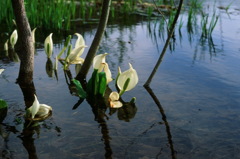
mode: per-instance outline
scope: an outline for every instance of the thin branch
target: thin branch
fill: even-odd
[[[81,69],[76,78],[77,80],[82,81],[85,79],[88,72],[90,68],[94,57],[97,52],[101,41],[105,30],[107,25],[109,14],[110,10],[111,0],[103,0],[102,7],[102,12],[97,31],[93,41],[86,57],[85,61],[82,66]]]
[[[177,12],[176,13],[174,20],[170,28],[170,33],[169,31],[168,37],[165,43],[164,47],[160,56],[153,70],[148,79],[144,85],[145,86],[149,86],[158,68],[162,61],[168,47],[169,46],[170,40],[171,39],[174,32],[175,26],[177,22],[178,18],[179,17],[183,2],[183,0],[180,0]]]

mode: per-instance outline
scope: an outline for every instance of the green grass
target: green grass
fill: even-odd
[[[25,0],[25,6],[29,22],[32,27],[32,28],[39,27],[51,29],[62,29],[66,30],[70,29],[70,20],[75,17],[76,7],[74,0],[65,1],[65,0],[52,1],[46,0]],[[12,8],[10,0],[2,0],[4,1],[0,1],[0,24],[7,24],[8,27],[12,29],[13,25],[12,20],[14,17]]]

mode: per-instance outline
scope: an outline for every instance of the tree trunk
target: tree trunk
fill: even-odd
[[[31,33],[31,29],[26,15],[24,3],[24,0],[12,0],[12,5],[14,12],[16,23],[17,25],[19,44],[20,47],[18,52],[17,50],[18,55],[20,59],[21,60],[20,65],[19,73],[17,81],[18,83],[22,83],[27,84],[32,83],[33,78],[34,62],[34,47]]]
[[[111,2],[111,0],[103,0],[102,8],[102,12],[98,28],[96,34],[92,43],[82,67],[76,78],[77,79],[81,81],[83,81],[85,79],[88,72],[90,68],[94,57],[98,49],[102,38],[106,27],[107,25],[109,14]]]

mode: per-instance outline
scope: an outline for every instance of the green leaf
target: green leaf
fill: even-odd
[[[0,109],[5,108],[7,108],[8,107],[7,102],[1,99],[0,100]]]
[[[93,83],[94,91],[94,95],[97,95],[98,91],[99,79],[99,77],[98,70],[95,70],[94,68],[93,77]]]
[[[136,100],[136,97],[133,97],[129,103],[131,104],[135,104]]]
[[[72,80],[75,85],[77,89],[77,94],[78,92],[79,97],[84,98],[86,98],[87,94],[86,93],[82,87],[81,83],[77,80],[75,79]]]
[[[47,57],[50,58],[50,44],[48,42],[47,47]]]
[[[64,47],[67,47],[69,44],[71,39],[71,35],[70,34],[64,44]]]
[[[99,80],[99,77],[96,75],[98,75],[98,71],[99,70],[95,69],[94,70],[91,77],[88,82],[87,87],[87,93],[91,95],[96,95],[98,87],[97,88],[98,83],[96,86],[96,80]]]
[[[64,46],[60,53],[58,54],[57,58],[59,59],[61,56],[65,51],[67,49],[71,39],[71,35],[70,34],[64,44]]]
[[[67,55],[65,59],[64,68],[64,70],[67,70],[68,66],[69,59],[68,58],[70,54],[72,49],[72,45],[69,45],[68,48]]]
[[[93,82],[92,78],[90,78],[87,84],[87,94],[88,94],[92,95],[93,93],[93,84],[92,80]]]
[[[127,78],[127,79],[124,84],[123,88],[124,92],[127,88],[130,82],[130,78]]]
[[[103,97],[105,93],[107,85],[107,81],[106,74],[105,72],[101,72],[97,74],[99,74],[99,87],[98,85],[99,89],[98,87],[98,93]]]

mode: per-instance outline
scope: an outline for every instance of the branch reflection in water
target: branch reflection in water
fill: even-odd
[[[37,151],[34,141],[35,143],[36,135],[39,140],[40,136],[40,133],[41,129],[47,127],[48,129],[52,127],[52,125],[47,125],[43,120],[43,122],[32,120],[27,119],[29,118],[25,118],[25,111],[21,112],[23,113],[17,115],[17,117],[15,117],[16,121],[16,125],[9,125],[8,123],[4,123],[4,119],[0,121],[0,134],[3,138],[5,147],[4,148],[4,153],[2,157],[9,158],[14,158],[14,153],[12,153],[11,149],[8,145],[8,138],[10,134],[11,133],[16,134],[18,138],[22,140],[22,143],[28,153],[28,158],[33,159],[38,159]],[[18,83],[22,91],[24,98],[26,109],[32,105],[34,100],[34,95],[36,91],[33,82],[28,84],[23,84],[22,82],[18,81]],[[61,132],[59,127],[55,126],[55,130],[59,133]],[[23,125],[21,130],[19,130],[19,124]],[[47,117],[49,117],[52,115],[50,114],[51,115]]]
[[[172,137],[169,124],[168,124],[166,115],[165,114],[164,110],[160,102],[152,90],[149,86],[144,86],[147,91],[150,95],[158,107],[160,112],[162,116],[162,120],[164,121],[164,125],[166,126],[166,130],[168,138],[168,140],[170,147],[171,151],[172,159],[176,159],[176,156],[173,144]],[[158,158],[157,156],[156,158]]]

